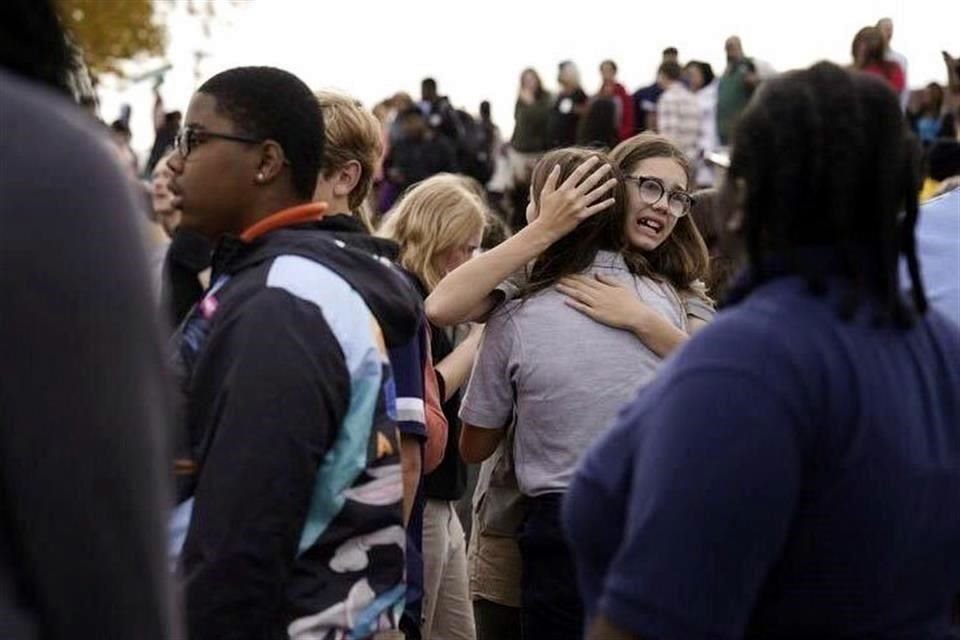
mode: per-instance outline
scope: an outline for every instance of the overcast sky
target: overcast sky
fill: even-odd
[[[592,94],[599,84],[598,64],[607,57],[619,63],[621,80],[631,91],[652,81],[662,48],[676,45],[682,60],[701,59],[711,63],[718,74],[723,70],[725,37],[740,34],[748,55],[760,58],[782,71],[825,59],[848,64],[852,38],[858,29],[887,15],[895,21],[893,48],[908,56],[911,87],[946,79],[940,51],[945,48],[960,57],[960,2],[951,0],[806,0],[799,2],[743,0],[680,0],[657,2],[633,0],[486,0],[468,3],[461,0],[354,0],[316,2],[304,0],[247,0],[235,6],[218,3],[220,16],[208,39],[186,15],[184,2],[180,2],[168,18],[170,37],[168,60],[175,65],[161,91],[169,109],[185,109],[195,84],[194,51],[208,52],[199,68],[201,80],[221,70],[239,65],[268,64],[291,70],[314,88],[334,88],[353,94],[369,106],[400,89],[418,97],[420,79],[431,74],[454,103],[475,113],[481,100],[492,100],[495,121],[509,134],[519,73],[529,65],[540,71],[548,88],[554,88],[557,62],[570,58],[580,66],[585,90]],[[124,101],[134,106],[134,146],[140,150],[152,144],[150,84],[121,84],[106,78],[101,91],[103,118],[113,120]],[[158,66],[160,61],[148,61],[131,66],[136,73]]]

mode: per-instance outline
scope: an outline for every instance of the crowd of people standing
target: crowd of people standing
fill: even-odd
[[[215,74],[198,87],[183,114],[156,118],[169,143],[155,148],[149,192],[137,178],[122,125],[105,130],[69,100],[75,60],[50,3],[18,0],[12,36],[0,48],[0,163],[0,281],[6,302],[0,348],[8,359],[0,384],[0,637],[347,640],[645,640],[657,638],[946,638],[956,631],[960,570],[960,469],[960,176],[955,147],[943,144],[934,90],[904,113],[905,64],[895,60],[886,21],[857,34],[852,69],[825,62],[775,76],[746,54],[738,37],[726,40],[728,67],[718,80],[709,66],[665,49],[655,84],[629,94],[612,60],[601,63],[602,87],[588,97],[570,60],[558,65],[559,94],[550,95],[533,68],[520,75],[514,134],[506,150],[486,104],[474,119],[424,80],[419,104],[401,93],[370,111],[346,94],[313,91],[295,75],[272,66],[238,67]],[[957,62],[947,55],[951,106],[960,100]],[[500,158],[509,170],[508,201],[496,201]],[[20,55],[39,41],[44,57]],[[707,161],[723,145],[729,160]]]
[[[583,88],[577,63],[567,59],[557,65],[555,92],[548,90],[537,69],[525,68],[519,78],[512,136],[505,140],[489,117],[489,102],[481,106],[479,118],[472,117],[466,110],[453,108],[449,97],[438,97],[436,81],[425,79],[421,101],[416,105],[424,115],[426,135],[415,131],[410,137],[419,148],[444,147],[444,151],[428,154],[438,159],[434,172],[455,171],[472,176],[486,186],[500,215],[516,230],[525,224],[523,213],[528,202],[532,167],[545,152],[574,145],[608,149],[641,132],[657,132],[674,141],[694,164],[696,185],[702,188],[715,186],[715,153],[726,156],[738,117],[763,81],[777,74],[767,62],[746,54],[741,38],[732,35],[724,44],[726,67],[717,73],[708,62],[697,60],[682,62],[677,47],[664,48],[653,82],[632,92],[623,84],[616,61],[606,60],[599,64],[601,84],[595,91]],[[936,82],[911,92],[908,82],[906,57],[892,48],[893,22],[886,17],[873,26],[863,28],[853,38],[850,67],[882,77],[898,93],[912,127],[927,146],[939,140],[957,140],[957,99]],[[384,127],[385,135],[392,143],[401,140],[404,117],[415,103],[407,94],[399,93],[374,108]],[[387,195],[378,201],[378,213],[383,214],[408,182],[386,174],[376,188]],[[422,162],[406,159],[403,152],[387,155],[389,167],[410,164],[413,173],[422,173]]]

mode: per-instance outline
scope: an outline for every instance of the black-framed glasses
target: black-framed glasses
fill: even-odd
[[[641,200],[648,205],[656,205],[667,193],[667,208],[670,214],[677,218],[683,217],[689,213],[694,202],[694,198],[688,193],[681,191],[672,191],[668,193],[662,181],[658,178],[650,176],[626,176],[627,180],[637,184]]]
[[[179,131],[174,141],[175,148],[185,160],[197,146],[210,139],[219,139],[249,144],[261,144],[263,140],[254,138],[214,132],[189,126]]]

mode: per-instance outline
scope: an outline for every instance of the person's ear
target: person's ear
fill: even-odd
[[[287,162],[282,147],[276,142],[272,140],[265,140],[261,146],[261,153],[254,180],[258,184],[264,184],[272,182],[282,171],[284,166]]]
[[[359,162],[355,160],[350,160],[342,167],[336,171],[332,177],[333,187],[333,194],[339,198],[348,197],[358,185],[360,181],[362,173],[362,168]]]

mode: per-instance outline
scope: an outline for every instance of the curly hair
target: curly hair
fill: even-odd
[[[275,141],[281,146],[290,165],[293,185],[296,194],[307,202],[313,195],[322,163],[325,141],[323,118],[318,101],[306,84],[293,74],[276,68],[262,66],[258,67],[238,67],[220,73],[207,80],[197,91],[215,97],[217,109],[231,119],[239,131],[254,138]]]
[[[732,188],[740,178],[745,182],[744,229],[748,258],[756,284],[772,278],[771,259],[776,258],[783,267],[805,278],[812,294],[826,295],[828,276],[841,275],[853,283],[841,300],[838,310],[842,318],[851,319],[866,297],[878,302],[877,320],[903,328],[912,325],[913,311],[923,313],[927,307],[915,249],[914,229],[918,213],[918,146],[907,130],[896,95],[880,78],[848,71],[824,61],[808,69],[789,73],[766,82],[738,123],[726,188]],[[899,255],[905,256],[912,285],[913,310],[908,307],[899,290]],[[805,248],[824,247],[833,250],[833,261],[804,259]]]

